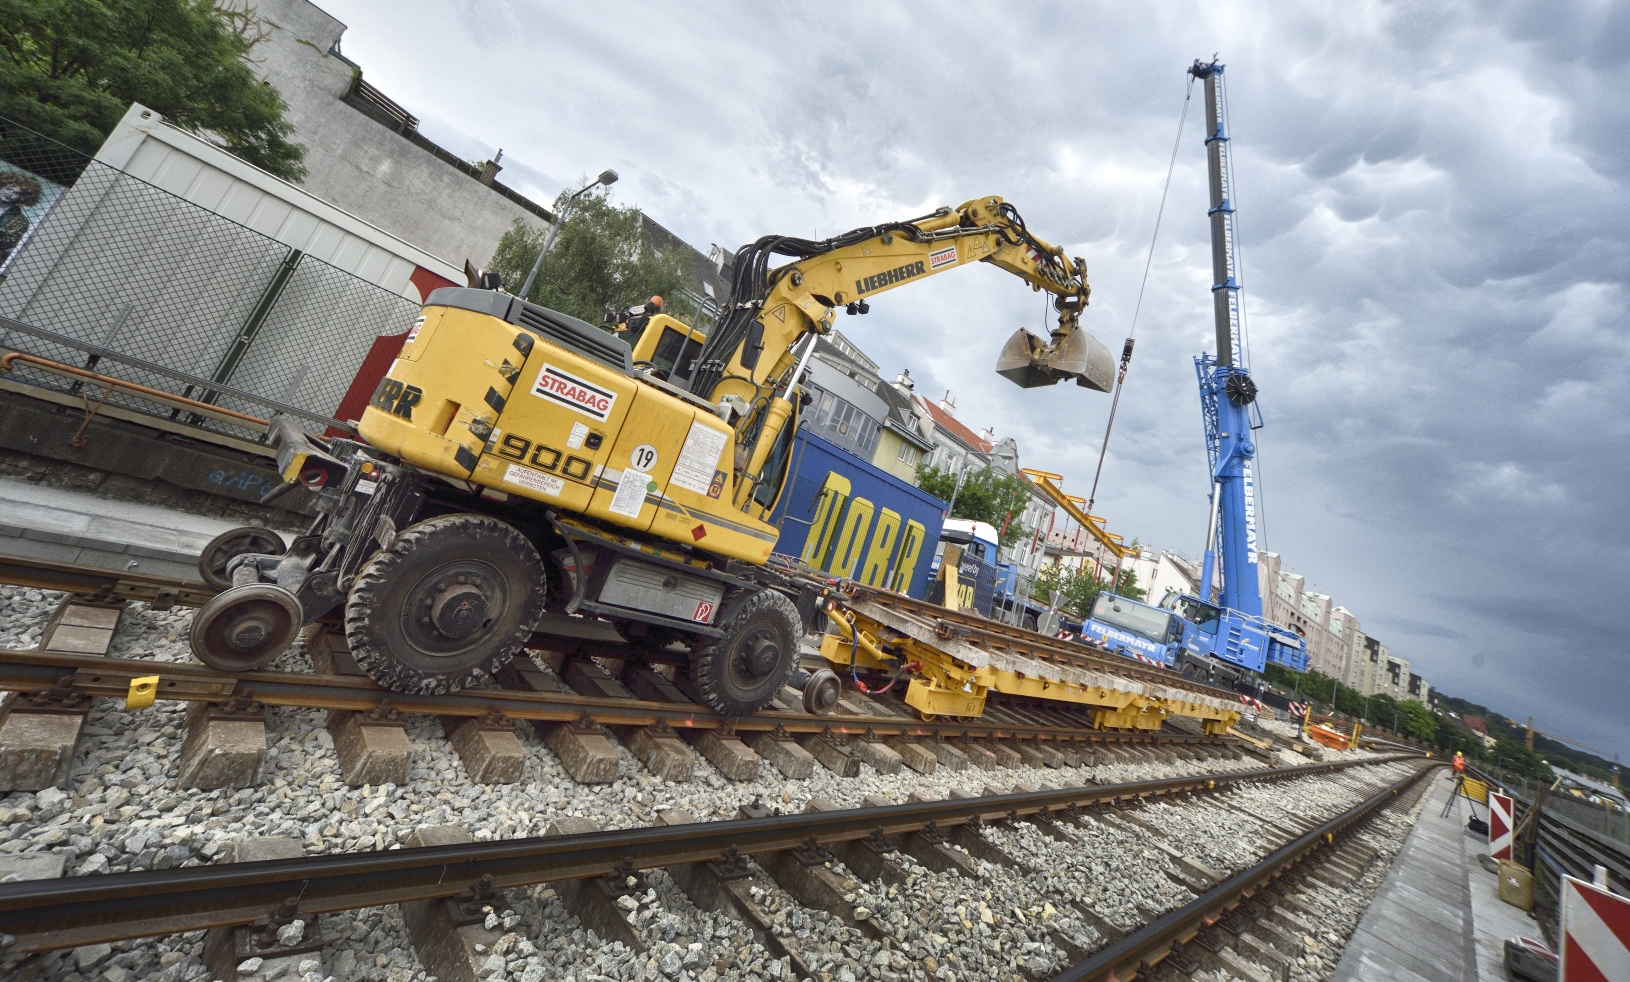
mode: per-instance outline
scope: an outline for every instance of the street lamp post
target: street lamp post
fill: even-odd
[[[610,186],[620,178],[614,170],[606,169],[595,180],[571,195],[558,213],[538,256],[523,284],[518,295],[522,300],[526,300],[544,261],[555,241],[576,200],[581,196],[597,186]]]

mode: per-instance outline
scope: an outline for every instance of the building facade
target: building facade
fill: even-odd
[[[537,230],[555,221],[550,207],[515,190],[497,178],[503,167],[499,160],[472,163],[436,144],[418,131],[419,119],[388,97],[389,79],[365,78],[364,68],[340,53],[346,25],[308,0],[246,0],[266,29],[266,39],[256,46],[249,66],[263,82],[277,89],[287,105],[285,117],[295,130],[292,139],[306,147],[304,190],[461,269],[466,259],[479,267],[487,265],[504,233],[517,221]],[[713,261],[646,216],[644,223],[648,243],[660,251],[680,249],[693,280],[690,300],[704,305],[721,297],[728,285],[722,268],[729,257],[725,250]]]

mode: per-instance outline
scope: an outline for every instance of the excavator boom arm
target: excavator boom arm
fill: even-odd
[[[838,307],[863,312],[870,297],[957,267],[985,261],[1021,278],[1036,290],[1054,294],[1058,321],[1047,341],[1021,328],[1003,347],[997,371],[1026,388],[1074,379],[1080,386],[1108,392],[1113,382],[1114,359],[1103,345],[1079,328],[1079,316],[1090,295],[1084,263],[1030,233],[1015,207],[990,195],[910,221],[860,229],[821,242],[783,237],[765,237],[738,252],[731,301],[699,355],[692,391],[715,403],[733,395],[751,408],[738,427],[738,445],[746,452],[745,481],[737,482],[737,502],[770,477],[762,472],[775,440],[791,415],[795,369],[810,349],[794,350],[803,337],[830,333]],[[792,256],[794,261],[771,268],[772,256]]]

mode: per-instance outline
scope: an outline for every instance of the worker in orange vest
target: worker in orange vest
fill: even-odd
[[[1465,760],[1462,753],[1456,751],[1452,764],[1454,770],[1457,776],[1464,773],[1465,765]]]

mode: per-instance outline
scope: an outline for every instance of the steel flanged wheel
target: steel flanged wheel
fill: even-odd
[[[205,546],[200,556],[198,565],[200,576],[206,584],[217,590],[226,590],[233,585],[226,568],[230,561],[240,555],[253,554],[280,556],[286,552],[286,545],[276,532],[262,527],[247,526],[232,529],[217,536]]]
[[[718,622],[725,636],[709,641],[694,658],[692,679],[707,705],[725,716],[744,716],[758,711],[768,704],[786,682],[796,666],[804,629],[796,608],[790,600],[776,591],[766,589],[731,602]]]
[[[838,676],[829,669],[822,668],[813,672],[803,688],[803,704],[806,712],[815,715],[829,715],[834,712],[841,694],[841,682]]]
[[[285,651],[297,637],[302,624],[302,608],[296,597],[286,589],[270,584],[251,584],[227,590],[213,597],[194,617],[190,637],[193,653],[206,665],[219,671],[240,672],[264,667]]]
[[[346,605],[346,634],[355,660],[368,675],[392,690],[415,693],[443,693],[461,688],[502,668],[529,638],[545,606],[544,567],[532,543],[513,527],[485,515],[446,515],[414,525],[400,534],[390,548],[376,554],[362,570],[352,588]]]

